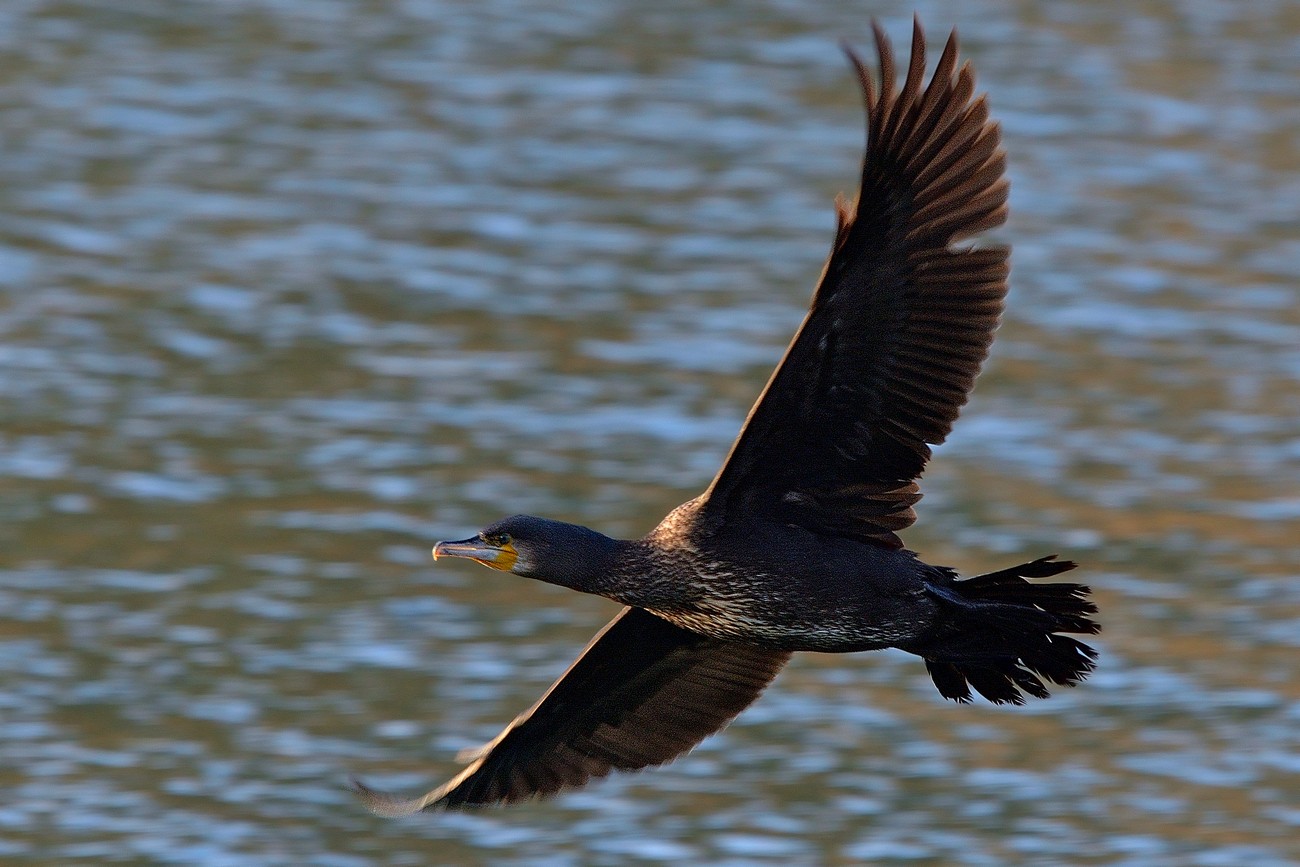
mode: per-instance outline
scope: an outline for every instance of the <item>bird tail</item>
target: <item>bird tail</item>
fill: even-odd
[[[961,702],[971,701],[971,688],[994,703],[1024,704],[1024,693],[1041,699],[1050,695],[1043,681],[1071,687],[1086,678],[1095,666],[1097,652],[1087,644],[1060,633],[1097,634],[1101,627],[1088,616],[1098,611],[1089,599],[1090,587],[1072,583],[1034,584],[1025,579],[1050,577],[1075,568],[1076,562],[1055,560],[1055,555],[1010,568],[964,580],[953,580],[927,587],[945,609],[939,624],[915,651],[924,658],[933,682],[944,697]]]

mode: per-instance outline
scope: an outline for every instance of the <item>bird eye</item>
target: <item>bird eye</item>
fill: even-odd
[[[511,542],[511,537],[505,533],[494,533],[483,537],[485,542],[496,547],[503,547]]]

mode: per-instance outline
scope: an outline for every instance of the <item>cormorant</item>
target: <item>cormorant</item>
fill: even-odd
[[[1029,583],[1073,569],[1077,564],[1048,557],[963,581],[952,569],[922,563],[894,534],[913,523],[919,477],[934,445],[944,441],[987,355],[1007,292],[1009,248],[953,244],[1006,221],[1008,186],[998,124],[989,120],[985,96],[975,97],[970,63],[957,68],[958,41],[953,31],[925,88],[925,39],[916,20],[906,76],[898,90],[893,49],[879,24],[873,22],[881,82],[877,90],[864,63],[846,46],[865,95],[868,134],[859,196],[852,206],[840,199],[834,244],[806,318],[751,412],[720,471],[703,494],[679,506],[643,539],[617,540],[580,526],[529,516],[506,517],[464,541],[436,543],[434,557],[466,558],[502,571],[606,597],[626,605],[534,706],[518,716],[497,738],[465,758],[469,766],[447,783],[410,801],[355,785],[368,808],[384,815],[515,802],[585,784],[591,778],[668,762],[719,730],[758,696],[796,651],[851,652],[894,647],[919,655],[942,696],[966,703],[975,691],[994,703],[1023,704],[1024,694],[1045,699],[1047,682],[1072,686],[1093,670],[1096,651],[1064,633],[1096,634],[1088,587],[1070,583]]]

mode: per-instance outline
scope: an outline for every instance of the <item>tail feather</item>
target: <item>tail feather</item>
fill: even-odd
[[[1061,633],[1097,634],[1101,627],[1088,616],[1097,613],[1086,585],[1067,583],[1034,584],[1025,579],[1050,577],[1077,567],[1072,561],[1057,561],[1054,555],[1008,569],[928,588],[933,595],[945,603],[946,614],[937,630],[915,651],[924,657],[933,682],[944,697],[961,702],[971,701],[972,689],[993,703],[1024,704],[1024,694],[1043,699],[1050,695],[1044,682],[1073,687],[1095,669],[1096,651],[1087,644]]]

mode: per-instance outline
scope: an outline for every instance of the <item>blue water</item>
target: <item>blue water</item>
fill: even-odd
[[[1281,864],[1300,862],[1300,547],[1300,257],[1295,204],[1300,198],[1300,25],[1285,2],[919,6],[934,38],[956,24],[1004,129],[1012,180],[1013,294],[991,363],[950,442],[936,450],[908,545],[967,574],[1054,551],[1081,561],[1103,609],[1102,666],[1085,686],[1021,709],[944,705],[912,656],[802,656],[733,727],[668,768],[607,780],[541,805],[389,822],[366,815],[344,789],[349,774],[415,793],[453,773],[455,752],[488,739],[544,689],[615,609],[607,602],[427,557],[434,539],[463,536],[502,513],[535,512],[633,536],[706,484],[801,316],[833,233],[832,195],[853,186],[862,135],[856,92],[837,42],[869,45],[868,11],[808,2],[715,6],[522,2],[367,4],[360,0],[200,3],[31,1],[0,9],[0,499],[0,860],[16,863],[621,865],[626,863]],[[902,41],[913,9],[889,3],[872,9]]]

